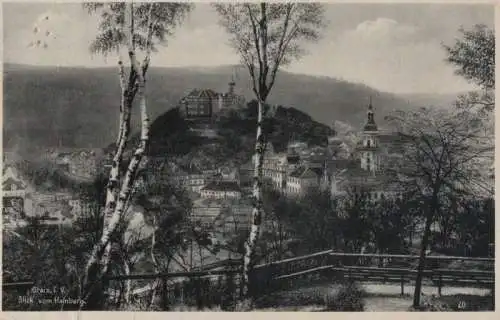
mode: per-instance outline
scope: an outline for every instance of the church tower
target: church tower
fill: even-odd
[[[367,117],[367,121],[363,129],[362,136],[361,159],[361,165],[362,169],[366,170],[374,174],[378,169],[379,164],[378,153],[378,128],[375,122],[374,118],[374,114],[371,96],[370,98],[370,102],[368,106]]]
[[[228,94],[232,96],[233,94],[234,96],[234,89],[235,85],[234,76],[232,76],[231,81],[228,83],[229,87]]]

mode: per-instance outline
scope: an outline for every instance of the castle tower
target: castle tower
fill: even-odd
[[[370,102],[368,106],[367,117],[367,121],[363,129],[362,136],[361,159],[361,165],[362,169],[369,171],[374,174],[378,169],[379,164],[378,153],[378,128],[375,122],[374,116],[374,112],[372,103],[372,99],[370,96]]]
[[[229,87],[228,94],[232,96],[233,94],[234,96],[234,89],[235,85],[234,76],[232,76],[231,79],[232,80],[228,83]]]

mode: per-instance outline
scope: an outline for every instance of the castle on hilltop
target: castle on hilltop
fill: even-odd
[[[226,110],[238,108],[245,105],[245,101],[244,97],[235,93],[235,83],[233,79],[228,83],[229,87],[227,93],[218,93],[211,89],[201,89],[195,88],[187,95],[180,100],[179,107],[182,115],[187,119],[212,119],[217,114]]]

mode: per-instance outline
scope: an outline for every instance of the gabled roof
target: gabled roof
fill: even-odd
[[[327,162],[327,168],[332,172],[337,172],[344,169],[353,170],[360,167],[360,165],[359,161],[352,159],[334,159]]]
[[[15,186],[15,190],[22,190],[26,187],[22,181],[16,180],[10,177],[7,178],[7,179],[3,181],[3,185],[2,188],[4,191],[8,191],[12,190],[12,186]]]
[[[210,89],[196,89],[198,88],[194,89],[184,98],[208,98],[213,99],[217,98],[218,94],[214,90]]]
[[[218,191],[229,192],[241,192],[241,190],[237,183],[234,181],[213,181],[206,185],[202,190]]]
[[[302,179],[308,179],[317,178],[321,176],[322,172],[320,168],[312,168],[304,166],[302,166],[294,170],[289,176],[294,177]]]
[[[324,154],[313,154],[315,155],[310,154],[303,157],[305,161],[312,162],[324,162],[327,158],[328,157]]]

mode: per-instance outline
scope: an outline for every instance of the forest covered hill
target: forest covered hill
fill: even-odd
[[[4,148],[43,146],[86,147],[103,147],[115,140],[118,124],[119,85],[116,68],[91,68],[45,67],[5,64],[4,69],[3,114],[4,124]],[[330,126],[335,120],[357,127],[362,126],[366,115],[366,107],[371,95],[376,112],[377,121],[383,125],[384,115],[393,110],[409,108],[416,105],[404,97],[381,92],[369,87],[332,78],[295,74],[281,71],[268,102],[294,108],[308,114],[315,120]],[[148,73],[148,106],[151,119],[155,119],[166,111],[176,107],[178,100],[193,88],[210,88],[222,92],[227,91],[227,83],[236,72],[236,92],[245,96],[249,102],[252,98],[247,71],[238,66],[222,66],[210,68],[152,68]],[[135,107],[132,125],[134,130],[138,130],[138,111]],[[417,99],[419,105],[423,103],[422,99]]]

